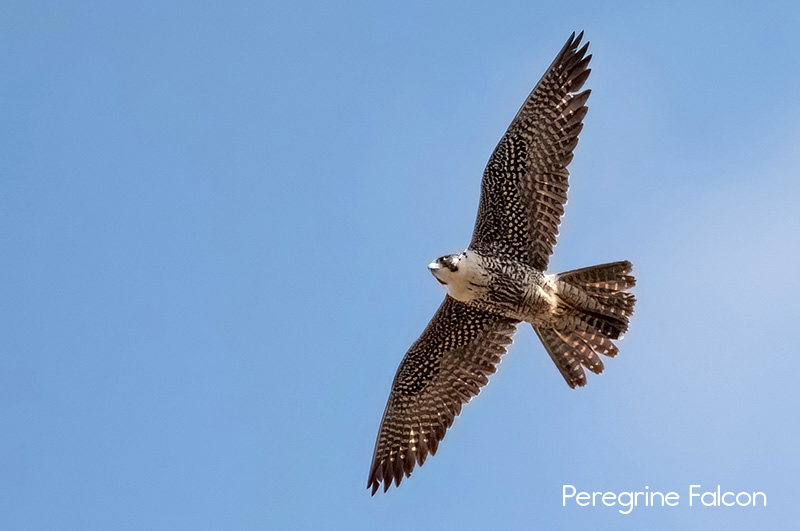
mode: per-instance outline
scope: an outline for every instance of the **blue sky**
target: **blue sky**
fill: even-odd
[[[800,158],[800,10],[794,2],[675,2],[658,5],[626,2],[385,3],[348,1],[327,3],[5,2],[0,9],[0,517],[2,529],[307,529],[336,528],[707,529],[785,528],[796,520],[800,391],[796,383]],[[444,296],[424,266],[436,256],[461,250],[470,239],[483,165],[519,106],[571,32],[583,29],[592,46],[590,111],[571,168],[572,189],[551,270],[560,271],[620,259],[632,260],[637,278],[637,312],[618,356],[582,390],[569,390],[529,327],[523,326],[491,383],[464,411],[434,456],[398,489],[371,498],[364,487],[377,428],[397,365]],[[563,484],[589,491],[676,490],[682,504],[669,508],[561,507]],[[690,485],[767,493],[767,508],[688,507]]]

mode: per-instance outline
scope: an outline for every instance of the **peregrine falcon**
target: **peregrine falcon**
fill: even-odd
[[[428,266],[435,279],[446,287],[446,298],[422,334],[405,355],[396,374],[380,426],[367,484],[373,496],[383,482],[384,491],[409,476],[416,464],[422,465],[430,452],[432,456],[463,405],[479,392],[497,366],[520,322],[529,322],[570,388],[587,384],[584,368],[599,374],[604,366],[599,354],[613,357],[619,352],[614,343],[627,329],[636,298],[626,291],[635,286],[631,262],[621,261],[554,274],[545,273],[567,200],[568,168],[582,128],[590,90],[579,92],[589,75],[588,42],[579,48],[582,34],[572,34],[521,107],[492,154],[483,175],[477,218],[471,242],[463,253],[440,257]]]

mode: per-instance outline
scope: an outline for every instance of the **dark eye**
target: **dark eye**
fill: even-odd
[[[453,259],[453,258],[454,257],[448,256],[446,260],[445,264],[448,268],[450,271],[455,272],[459,269],[458,268]]]

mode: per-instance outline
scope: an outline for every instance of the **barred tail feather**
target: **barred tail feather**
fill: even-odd
[[[604,366],[598,354],[613,357],[619,352],[613,340],[621,339],[626,330],[635,305],[635,297],[626,291],[635,285],[635,278],[631,275],[632,265],[628,260],[569,271],[556,276],[560,310],[560,317],[551,328],[535,328],[537,334],[570,387],[583,386],[587,383],[584,368],[598,374],[603,370]]]

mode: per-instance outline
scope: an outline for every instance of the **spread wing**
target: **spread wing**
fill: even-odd
[[[592,55],[585,56],[588,44],[578,49],[583,33],[576,37],[574,32],[522,106],[491,156],[483,176],[478,214],[470,248],[485,254],[502,256],[523,261],[540,270],[545,270],[554,246],[567,195],[569,173],[566,168],[572,157],[587,109],[585,105],[591,90],[579,93],[591,70],[587,67]]]
[[[382,481],[386,492],[393,481],[399,485],[404,475],[408,478],[416,463],[422,465],[428,454],[435,454],[439,443],[461,410],[462,405],[479,393],[481,387],[488,382],[488,375],[495,372],[496,366],[515,332],[517,321],[480,310],[453,299],[448,295],[421,336],[411,347],[398,368],[379,430],[367,486],[374,496]]]

